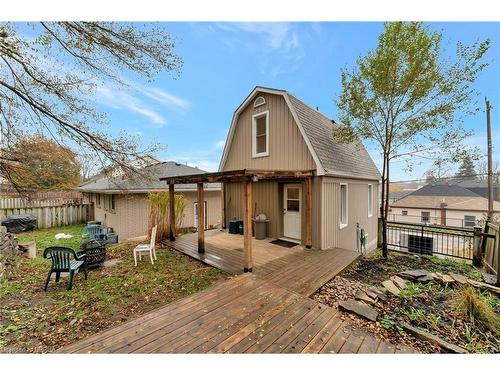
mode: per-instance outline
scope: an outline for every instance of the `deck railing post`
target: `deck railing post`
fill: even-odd
[[[383,236],[382,231],[383,231],[382,218],[378,218],[378,223],[377,240],[377,247],[380,248],[382,247],[382,240]]]
[[[197,201],[198,221],[197,225],[198,235],[198,253],[205,253],[205,243],[204,232],[205,228],[204,207],[204,196],[203,183],[197,183]]]
[[[171,241],[175,241],[175,199],[174,188],[174,184],[169,184],[169,240]]]
[[[481,228],[480,226],[476,226],[474,227],[473,248],[473,265],[477,267],[478,267],[482,266],[482,262],[481,245],[480,247],[481,241]]]
[[[244,272],[252,272],[252,213],[252,183],[249,179],[244,182],[244,245],[245,259]]]

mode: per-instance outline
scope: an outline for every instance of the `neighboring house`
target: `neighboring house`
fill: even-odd
[[[239,170],[275,172],[275,177],[252,182],[252,217],[262,213],[269,219],[268,236],[272,238],[283,238],[321,249],[339,247],[355,250],[357,246],[357,225],[368,233],[367,250],[377,248],[377,219],[379,172],[362,144],[339,144],[334,140],[333,129],[338,126],[335,122],[284,90],[256,87],[235,111],[225,146],[219,170],[219,176]],[[232,218],[243,219],[243,182],[224,182],[224,203],[223,207],[226,227]],[[306,241],[306,181],[312,182],[310,211],[312,237],[310,245]],[[309,179],[299,178],[279,179],[279,171],[308,171],[313,174]]]
[[[393,203],[390,206],[389,220],[412,223],[436,224],[461,227],[473,227],[486,217],[488,206],[488,200],[470,188],[463,187],[458,184],[429,184]],[[494,200],[493,204],[494,214],[500,214],[500,202]]]
[[[461,180],[453,180],[449,181],[449,185],[457,185],[461,187],[465,188],[483,197],[484,198],[488,198],[488,185],[487,181],[483,180],[480,181],[476,180],[466,179]],[[500,182],[497,176],[494,176],[497,178],[493,178],[493,200],[500,202]]]
[[[87,200],[94,203],[94,217],[96,221],[101,221],[104,226],[113,228],[118,237],[120,242],[147,235],[149,207],[147,198],[148,192],[161,191],[168,189],[164,182],[160,182],[159,178],[164,176],[201,174],[207,172],[200,169],[171,161],[161,162],[141,168],[139,176],[133,178],[115,175],[109,178],[101,174],[88,180],[76,189],[83,192]],[[220,184],[214,183],[205,185],[206,193],[204,197],[205,219],[205,227],[208,228],[220,225],[221,219],[221,189]],[[196,184],[177,185],[175,191],[183,195],[187,200],[187,205],[182,217],[181,226],[185,228],[197,226],[195,213],[196,201]]]

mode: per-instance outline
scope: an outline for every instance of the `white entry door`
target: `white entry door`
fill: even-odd
[[[284,217],[283,224],[284,226],[283,231],[284,237],[299,240],[301,239],[301,211],[302,207],[301,198],[302,197],[301,190],[301,185],[295,184],[286,184],[284,187]]]
[[[198,205],[196,201],[194,204],[194,227],[197,228],[198,226]],[[208,229],[208,228],[207,221],[208,223],[207,216],[207,203],[208,202],[204,201],[204,229]]]

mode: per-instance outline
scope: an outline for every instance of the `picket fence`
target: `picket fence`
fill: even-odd
[[[43,200],[27,200],[23,198],[0,198],[0,218],[2,219],[10,215],[23,214],[31,214],[37,218],[37,228],[48,228],[83,223],[92,220],[93,210],[90,203],[83,203],[79,200],[67,199]]]

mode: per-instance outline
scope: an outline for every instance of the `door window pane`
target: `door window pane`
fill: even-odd
[[[288,188],[287,191],[287,198],[290,199],[299,199],[299,188]]]
[[[287,210],[290,211],[297,211],[297,213],[300,209],[300,201],[298,200],[292,199],[288,199],[287,202]]]

